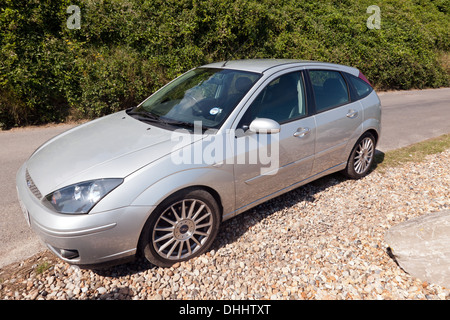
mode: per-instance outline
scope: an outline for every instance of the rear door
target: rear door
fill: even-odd
[[[345,148],[350,139],[353,135],[362,134],[360,125],[362,122],[363,117],[361,104],[357,101],[352,103],[348,86],[342,74],[338,70],[318,69],[313,70],[308,70],[309,80],[311,85],[313,98],[315,102],[316,137],[315,146],[315,158],[313,168],[313,175],[343,163],[347,161],[348,154],[345,154]]]

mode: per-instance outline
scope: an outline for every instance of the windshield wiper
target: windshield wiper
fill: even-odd
[[[181,121],[177,120],[165,119],[150,112],[145,111],[143,112],[139,112],[134,110],[131,108],[126,110],[127,114],[135,118],[136,119],[144,122],[161,123],[165,125],[178,126],[186,127],[191,128],[199,128],[204,131],[212,128],[210,128],[202,125],[198,125],[198,122],[190,123],[192,122]]]
[[[203,130],[204,131],[210,129],[212,128],[205,126],[197,124],[202,122],[200,122],[200,121],[192,123],[190,122],[181,121],[177,120],[170,120],[164,119],[164,122],[167,124],[171,125],[187,127],[192,128],[199,128]]]
[[[127,114],[139,120],[146,122],[160,122],[160,117],[152,113],[148,112],[138,112],[131,109],[126,110]]]

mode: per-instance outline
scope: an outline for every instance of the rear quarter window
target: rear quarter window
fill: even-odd
[[[358,100],[363,98],[370,94],[373,90],[373,88],[367,83],[361,79],[352,75],[348,74],[347,73],[347,78],[350,82],[351,83],[355,90],[356,97]]]

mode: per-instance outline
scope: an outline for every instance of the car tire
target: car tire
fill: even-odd
[[[347,177],[354,179],[358,179],[363,177],[368,174],[373,163],[375,154],[375,146],[376,144],[374,136],[369,132],[365,132],[358,140],[352,150],[347,162],[347,165],[343,172]]]
[[[209,192],[201,189],[186,189],[171,196],[164,201],[152,212],[145,225],[141,236],[140,245],[141,250],[146,259],[153,264],[160,267],[169,267],[178,262],[185,261],[202,254],[211,246],[218,232],[220,224],[220,211],[217,202]]]

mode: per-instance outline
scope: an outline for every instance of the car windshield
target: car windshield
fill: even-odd
[[[243,97],[261,76],[261,74],[237,70],[206,68],[197,68],[186,73],[164,87],[151,96],[136,108],[128,110],[128,114],[142,121],[157,123],[164,125],[171,125],[189,128],[199,125],[205,129],[218,129]]]

